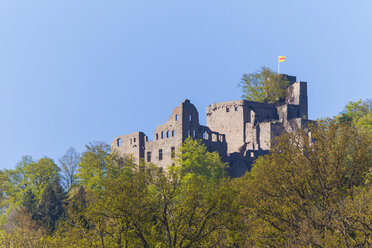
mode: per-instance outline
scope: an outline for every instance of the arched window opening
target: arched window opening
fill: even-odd
[[[121,146],[122,145],[122,141],[121,138],[118,138],[117,141],[117,146]]]

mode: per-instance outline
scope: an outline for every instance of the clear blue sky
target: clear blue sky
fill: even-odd
[[[340,112],[348,101],[371,98],[372,86],[372,1],[325,0],[311,1],[248,0],[234,1],[206,0],[56,0],[8,1],[2,0],[0,7],[0,168],[13,168],[23,155],[30,155],[36,159],[46,156],[58,160],[71,145],[81,152],[89,141],[102,141],[110,143],[113,137],[141,130],[152,138],[155,127],[168,120],[173,108],[187,98],[198,107],[201,123],[205,125],[205,107],[211,103],[239,99],[242,94],[237,86],[243,73],[253,72],[264,65],[276,70],[278,55],[287,55],[286,62],[281,64],[281,72],[297,76],[297,80],[308,81],[309,105],[309,117],[313,119],[335,115]]]

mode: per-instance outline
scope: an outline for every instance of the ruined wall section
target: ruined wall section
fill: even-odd
[[[206,108],[207,118],[207,126],[212,130],[226,136],[227,148],[227,152],[230,153],[238,151],[240,146],[244,145],[245,135],[245,128],[244,121],[245,119],[244,102],[242,99],[237,101],[232,101],[220,103],[215,103],[211,105]]]
[[[296,105],[298,108],[298,112],[296,116],[294,117],[307,119],[308,115],[308,105],[307,86],[307,82],[305,82],[300,81],[292,84],[287,88],[286,93],[286,98],[285,100],[286,104],[292,105]],[[295,116],[291,116],[292,118]]]
[[[215,103],[207,107],[207,126],[213,130],[222,134],[226,135],[226,140],[228,148],[227,150],[228,154],[237,152],[241,153],[243,149],[257,149],[258,141],[257,125],[261,122],[276,120],[278,119],[277,109],[275,104],[260,103],[243,100],[234,101],[219,103]]]
[[[183,128],[182,124],[183,120],[183,107],[181,103],[181,106],[174,109],[168,121],[158,126],[155,131],[153,140],[147,141],[145,144],[145,161],[154,163],[165,169],[173,163],[174,154],[178,149],[181,145],[183,141]]]
[[[115,137],[111,145],[112,150],[124,155],[133,156],[133,159],[138,163],[143,157],[144,159],[145,141],[147,138],[143,132],[136,132],[131,134]]]

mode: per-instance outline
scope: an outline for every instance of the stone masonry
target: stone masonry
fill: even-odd
[[[207,126],[200,125],[198,112],[194,105],[187,99],[174,109],[168,121],[158,126],[155,131],[153,140],[149,140],[143,132],[139,132],[115,137],[112,143],[112,150],[124,155],[132,155],[137,162],[143,159],[147,162],[151,162],[165,169],[173,163],[174,153],[182,144],[188,136],[202,141],[210,151],[218,151],[223,160],[229,163],[229,172],[232,177],[242,176],[250,168],[253,161],[259,156],[268,153],[271,147],[273,138],[287,132],[292,132],[305,127],[308,123],[307,82],[296,81],[296,77],[286,75],[291,85],[287,88],[285,99],[272,103],[263,103],[241,100],[210,104],[206,109],[207,121]]]

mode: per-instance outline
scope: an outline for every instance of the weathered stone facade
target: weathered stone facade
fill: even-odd
[[[308,122],[307,82],[296,82],[296,77],[287,76],[291,83],[287,89],[285,98],[275,103],[262,103],[243,100],[215,103],[207,107],[207,126],[200,125],[198,112],[194,105],[187,99],[174,109],[168,121],[156,128],[153,141],[149,139],[143,132],[137,132],[132,134],[115,137],[112,143],[112,149],[122,154],[131,154],[136,161],[143,159],[148,162],[153,162],[161,167],[165,168],[173,163],[174,152],[179,148],[188,136],[201,140],[207,147],[209,151],[218,151],[222,159],[230,164],[229,172],[232,177],[242,176],[250,167],[253,161],[259,156],[268,153],[271,147],[273,138],[287,132],[291,132],[305,127]]]

